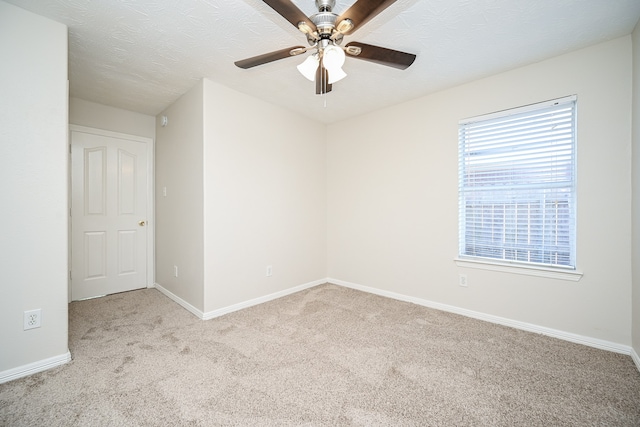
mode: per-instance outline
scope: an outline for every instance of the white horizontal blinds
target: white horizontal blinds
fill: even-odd
[[[575,268],[575,97],[572,97],[460,122],[459,130],[459,181],[460,255],[494,259],[503,261]]]

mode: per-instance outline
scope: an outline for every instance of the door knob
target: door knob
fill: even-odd
[[[139,226],[145,226],[146,222],[143,220],[142,220],[138,222]]]

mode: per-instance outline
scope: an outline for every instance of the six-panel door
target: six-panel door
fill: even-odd
[[[72,255],[71,290],[73,301],[146,287],[147,283],[147,225],[148,143],[114,136],[77,131],[71,131],[72,149],[71,158],[72,194],[71,227],[72,231]]]

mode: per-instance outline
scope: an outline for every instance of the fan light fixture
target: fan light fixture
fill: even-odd
[[[327,68],[329,75],[328,83],[332,84],[346,77],[348,75],[342,70],[345,60],[345,54],[343,49],[334,45],[331,45],[324,49],[323,60],[323,65]]]
[[[314,53],[306,58],[304,62],[297,66],[297,68],[304,77],[311,81],[315,81],[316,70],[319,65],[318,54]]]
[[[330,45],[323,49],[322,56],[322,62],[328,73],[328,83],[332,84],[342,79],[347,76],[342,67],[345,61],[345,54],[342,48],[334,45]],[[319,65],[319,53],[314,53],[305,59],[297,68],[304,77],[311,81],[315,81],[316,75],[316,71]]]

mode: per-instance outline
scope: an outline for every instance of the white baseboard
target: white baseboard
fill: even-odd
[[[276,299],[328,282],[327,279],[320,279],[315,281],[290,288],[274,293],[225,307],[207,312],[203,312],[166,289],[157,283],[153,286],[169,298],[183,307],[202,320],[208,320],[236,311]]]
[[[584,345],[627,355],[632,355],[632,347],[599,339],[580,335],[519,321],[474,311],[445,304],[435,302],[366,286],[360,285],[331,278],[327,278],[327,282],[338,285],[394,299],[417,304],[423,306],[457,314],[493,323],[540,334]],[[640,359],[638,359],[637,354],[634,360],[640,371]]]
[[[202,320],[205,317],[203,312],[184,300],[171,292],[157,283],[152,286],[158,290],[166,296]]]
[[[640,371],[640,357],[633,347],[631,350],[631,356],[638,370]]]
[[[236,311],[273,300],[310,288],[317,286],[321,284],[327,283],[327,279],[321,279],[287,289],[250,300],[236,304],[211,311],[204,314],[204,320],[208,320],[217,317]]]
[[[69,351],[64,354],[52,357],[7,370],[0,372],[0,384],[50,369],[59,366],[63,365],[71,361],[71,355]]]

